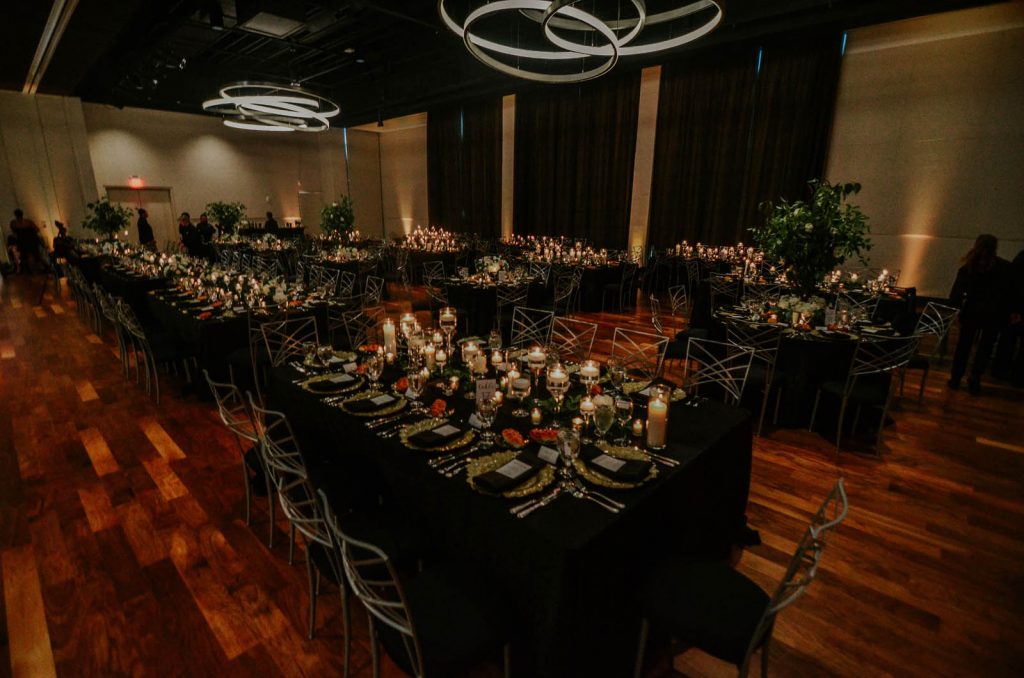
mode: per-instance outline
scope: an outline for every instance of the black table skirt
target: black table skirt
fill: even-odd
[[[359,420],[327,405],[291,382],[299,375],[287,366],[270,372],[270,406],[286,412],[299,438],[315,485],[336,486],[340,475],[356,473],[363,485],[375,479],[428,534],[440,560],[455,559],[477,575],[472,588],[487,590],[490,605],[499,607],[511,628],[515,674],[535,676],[630,675],[640,620],[636,594],[650,565],[656,558],[678,553],[725,556],[737,532],[745,526],[745,510],[750,480],[752,433],[747,411],[710,402],[698,408],[674,407],[670,416],[670,446],[664,453],[685,462],[675,469],[661,468],[659,477],[647,486],[626,492],[604,491],[628,504],[622,513],[614,515],[589,502],[563,497],[524,519],[512,518],[507,509],[517,501],[485,496],[470,489],[463,475],[450,480],[429,469],[426,453],[408,450],[394,440],[378,440]],[[464,414],[470,401],[453,397],[448,401]],[[504,414],[495,425],[496,432],[514,421]],[[432,385],[423,397],[428,402],[439,395]],[[524,420],[514,420],[522,431]]]
[[[448,283],[446,287],[447,295],[450,304],[457,309],[461,317],[459,324],[461,330],[472,336],[486,337],[491,330],[498,327],[497,314],[497,289],[492,286],[482,287],[466,283]],[[535,308],[549,308],[552,300],[550,286],[546,287],[538,283],[531,283],[528,290],[526,307]],[[510,330],[510,319],[506,317],[502,323],[502,329],[507,337]],[[502,315],[509,316],[512,312],[512,308],[506,308]]]

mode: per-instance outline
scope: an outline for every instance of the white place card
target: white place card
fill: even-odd
[[[450,424],[446,424],[432,430],[433,433],[443,436],[447,436],[452,435],[459,432],[458,428]]]
[[[348,383],[354,381],[354,379],[351,375],[347,374],[342,374],[331,377],[329,381],[336,384],[341,384]]]
[[[232,309],[235,313],[242,313],[246,312],[246,307],[242,306],[237,306]]]
[[[336,356],[332,356],[326,361],[330,364],[334,364],[338,363],[343,362],[342,359]]]
[[[543,445],[538,452],[538,457],[547,463],[552,465],[556,465],[560,454],[554,449]]]
[[[201,312],[205,312],[214,310],[215,306],[206,305],[208,306],[204,306],[199,309]]]
[[[620,470],[626,463],[626,461],[612,457],[605,454],[603,454],[591,460],[591,463],[613,472]]]
[[[497,380],[493,379],[479,379],[476,383],[476,401],[477,403],[491,399],[497,390]]]
[[[346,373],[351,373],[357,369],[357,363],[353,362],[344,364],[343,368]]]
[[[648,386],[648,387],[638,392],[638,395],[646,397],[650,395],[650,386]]]
[[[371,399],[372,403],[379,406],[388,404],[396,399],[390,395],[385,394],[378,396]]]
[[[517,478],[532,468],[530,465],[517,459],[514,459],[497,469],[498,473],[506,477],[513,479]]]

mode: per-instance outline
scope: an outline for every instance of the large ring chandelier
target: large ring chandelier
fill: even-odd
[[[529,80],[552,83],[580,82],[599,77],[612,69],[621,57],[649,54],[678,47],[707,35],[720,24],[723,14],[721,0],[698,0],[681,4],[661,1],[653,13],[648,13],[647,0],[499,0],[489,1],[469,0],[464,15],[457,19],[451,10],[454,0],[438,0],[438,10],[444,24],[464,41],[465,47],[477,59],[488,66],[509,75]],[[536,36],[523,36],[523,25],[536,27]],[[537,63],[536,67],[522,65],[531,61]],[[498,18],[504,19],[505,25],[497,23]],[[621,11],[629,13],[624,19]]]
[[[329,119],[339,114],[338,106],[325,98],[300,88],[264,83],[240,82],[227,85],[220,89],[218,98],[205,101],[202,105],[204,110],[221,115],[226,126],[240,129],[279,132],[319,132],[329,129]]]

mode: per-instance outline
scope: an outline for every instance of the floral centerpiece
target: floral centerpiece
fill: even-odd
[[[324,232],[332,234],[339,233],[352,230],[354,226],[354,213],[352,205],[352,199],[348,196],[343,196],[339,201],[323,207],[321,211],[320,227]]]
[[[832,184],[825,180],[813,180],[808,183],[813,191],[810,201],[789,201],[782,199],[776,204],[767,201],[759,206],[767,216],[765,226],[751,228],[756,243],[767,259],[777,261],[784,268],[787,279],[794,283],[803,297],[810,297],[835,267],[843,264],[848,258],[856,256],[865,264],[864,252],[872,248],[868,234],[868,218],[859,208],[846,202],[847,197],[860,191],[859,183]]]
[[[217,225],[219,229],[222,233],[232,233],[237,225],[245,218],[246,206],[240,202],[213,202],[206,205],[206,213]]]
[[[104,197],[93,203],[88,203],[87,207],[90,211],[82,224],[83,228],[94,231],[108,239],[114,239],[118,233],[126,229],[130,222],[132,215],[131,210],[115,203],[110,202],[108,198]]]

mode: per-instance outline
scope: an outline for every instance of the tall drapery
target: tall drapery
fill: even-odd
[[[575,86],[537,87],[517,93],[514,174],[514,229],[517,234],[560,235],[588,239],[597,247],[622,248],[627,244],[640,91],[640,71],[634,71]]]
[[[500,96],[428,110],[427,128],[428,174],[428,198],[430,223],[456,232],[475,233],[491,238],[499,237],[501,228],[502,105]]]
[[[761,220],[758,203],[783,197],[794,199],[805,197],[806,181],[821,176],[824,169],[839,76],[840,50],[838,35],[804,37],[791,35],[783,42],[693,53],[663,67],[660,93],[649,228],[649,243],[662,247],[685,239],[715,244],[745,239],[747,229]]]

